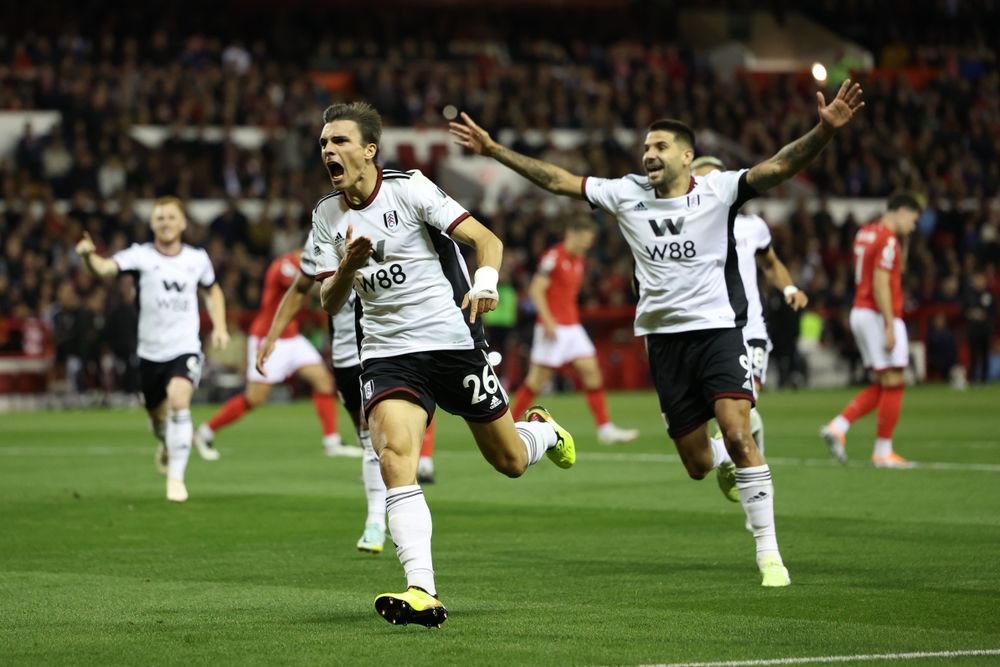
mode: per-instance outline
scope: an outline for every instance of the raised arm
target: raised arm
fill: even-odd
[[[211,342],[216,349],[223,349],[228,345],[230,338],[228,332],[225,311],[225,299],[223,291],[218,283],[214,283],[203,292],[209,317],[212,323]]]
[[[806,134],[783,147],[775,156],[751,168],[747,175],[747,183],[759,193],[763,193],[788,179],[800,171],[813,161],[841,128],[847,125],[864,106],[863,96],[860,84],[845,80],[834,99],[828,105],[822,92],[817,91],[818,113],[821,121]]]
[[[456,137],[455,143],[468,149],[477,154],[493,158],[534,183],[552,193],[580,199],[584,198],[582,190],[583,178],[555,165],[523,155],[502,146],[492,139],[487,131],[477,125],[466,113],[462,112],[461,116],[462,122],[450,122],[449,132]]]
[[[764,253],[757,256],[757,263],[763,272],[768,282],[774,287],[782,291],[786,302],[793,310],[800,310],[808,304],[808,296],[796,286],[783,262],[778,258],[772,246]]]
[[[470,306],[469,322],[475,323],[478,314],[495,310],[498,303],[498,271],[502,261],[503,245],[499,238],[471,216],[464,219],[452,232],[453,238],[474,248],[478,266],[470,292],[463,299],[462,308]]]
[[[272,352],[275,343],[285,329],[301,309],[315,283],[314,279],[300,272],[284,294],[276,312],[264,341],[259,345],[256,360],[256,370],[266,377],[264,365]]]
[[[119,273],[119,268],[117,263],[113,259],[102,257],[96,253],[96,247],[89,233],[85,231],[83,237],[76,245],[76,252],[81,256],[85,267],[89,273],[96,277],[104,278],[109,277],[113,277]]]

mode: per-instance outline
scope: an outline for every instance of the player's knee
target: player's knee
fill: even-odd
[[[253,409],[258,407],[266,403],[268,397],[250,393],[249,393],[245,395],[246,397],[246,402],[249,409]]]
[[[685,468],[690,478],[697,481],[705,478],[711,470],[710,466],[707,467],[699,462],[691,461],[685,463]]]
[[[493,460],[491,463],[496,470],[502,474],[510,478],[517,478],[523,475],[527,467],[527,462],[525,458],[511,455],[505,455]]]

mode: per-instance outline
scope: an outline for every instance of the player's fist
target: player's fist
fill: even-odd
[[[89,233],[85,231],[83,234],[83,238],[76,244],[75,249],[80,256],[86,256],[96,251],[96,247]]]
[[[266,377],[266,373],[264,366],[267,360],[273,351],[275,344],[275,340],[269,337],[264,340],[263,344],[258,347],[256,358],[256,369],[262,376]]]
[[[809,301],[808,297],[802,290],[798,290],[790,294],[786,295],[785,300],[788,305],[795,311],[799,311],[807,306]]]
[[[892,352],[896,345],[896,341],[894,332],[894,328],[892,324],[886,325],[885,334],[885,343],[884,347],[887,352]]]
[[[372,241],[368,238],[363,236],[356,238],[353,237],[353,227],[349,225],[346,233],[345,246],[345,254],[342,263],[342,269],[348,271],[355,271],[367,265],[368,261],[372,254],[373,250]]]
[[[462,308],[470,307],[469,323],[475,323],[477,318],[478,314],[489,312],[495,310],[498,304],[498,294],[496,290],[474,289],[467,293],[463,299]]]
[[[555,341],[557,338],[557,325],[551,322],[544,321],[542,323],[543,335],[546,339]]]
[[[477,154],[490,156],[498,145],[490,136],[488,132],[476,124],[467,113],[461,112],[461,122],[449,122],[449,132],[457,139],[453,142]]]

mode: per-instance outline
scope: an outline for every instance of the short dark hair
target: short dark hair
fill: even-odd
[[[693,151],[695,148],[695,136],[693,130],[686,124],[679,120],[666,118],[668,119],[660,119],[654,122],[648,127],[647,132],[660,131],[668,131],[674,134],[677,139],[687,144]]]
[[[340,120],[351,120],[357,124],[363,141],[367,144],[372,143],[379,147],[382,130],[382,123],[380,115],[374,107],[366,102],[357,101],[350,103],[340,103],[329,106],[323,111],[323,120],[324,124]]]
[[[591,217],[584,215],[571,217],[566,223],[566,232],[591,232],[596,233],[598,229],[598,225]]]
[[[914,211],[919,212],[923,209],[914,194],[906,192],[897,192],[889,196],[886,207],[888,211],[894,211],[902,208],[906,208]]]

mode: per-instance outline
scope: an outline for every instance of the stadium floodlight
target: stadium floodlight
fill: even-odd
[[[822,83],[826,82],[827,78],[827,69],[823,64],[819,62],[815,62],[812,66],[811,71],[812,75],[817,82]]]

